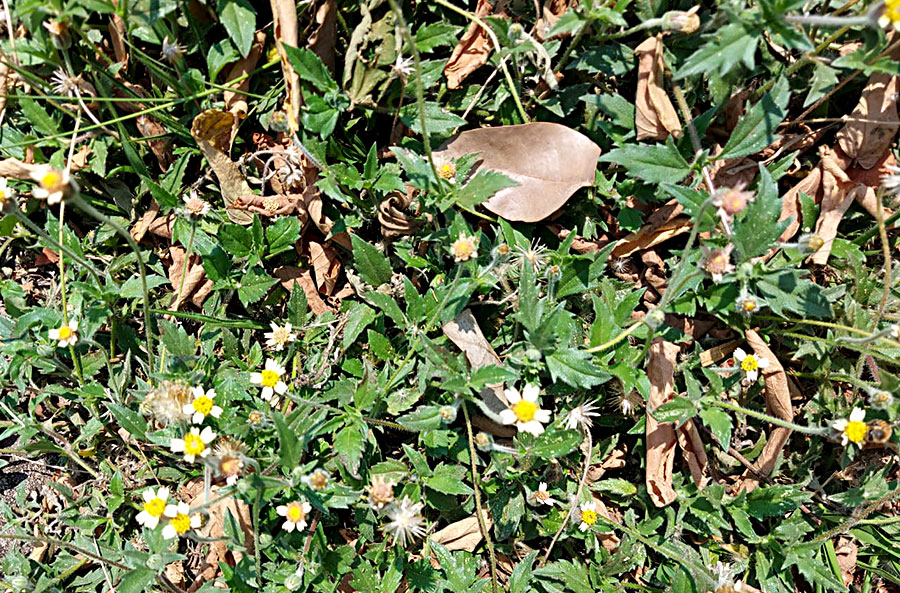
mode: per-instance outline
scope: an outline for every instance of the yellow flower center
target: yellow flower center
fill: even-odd
[[[70,338],[74,333],[70,327],[66,325],[62,325],[58,330],[59,340],[66,340]]]
[[[200,455],[207,447],[199,435],[193,433],[189,433],[184,437],[185,445],[185,453],[189,455]]]
[[[438,175],[442,178],[447,179],[451,179],[455,176],[456,172],[456,168],[455,164],[451,163],[447,163],[441,165],[438,169]]]
[[[751,299],[745,299],[742,304],[743,309],[748,312],[751,312],[757,309],[757,304],[755,300]]]
[[[305,518],[305,514],[302,508],[299,503],[294,502],[289,505],[287,511],[286,515],[287,519],[294,523],[297,523],[301,521]]]
[[[752,355],[748,354],[745,359],[741,363],[741,369],[746,372],[750,372],[758,370],[759,366],[756,358]]]
[[[549,493],[545,491],[539,490],[534,493],[534,497],[539,500],[541,501],[545,501],[549,499],[550,497]]]
[[[52,188],[56,187],[60,184],[61,178],[59,174],[55,171],[48,171],[41,179],[41,185],[46,188]]]
[[[194,399],[193,406],[196,411],[204,415],[208,415],[213,407],[213,400],[205,395],[204,395]]]
[[[309,482],[311,487],[317,490],[323,490],[327,485],[328,481],[328,477],[325,473],[321,472],[315,472],[310,478]]]
[[[864,440],[869,428],[865,422],[857,421],[849,421],[844,430],[844,434],[847,436],[848,440],[856,444],[861,444]]]
[[[184,514],[179,513],[175,517],[170,519],[170,523],[175,530],[179,535],[183,535],[189,531],[191,527],[191,520],[189,516]]]
[[[888,19],[893,23],[897,23],[900,22],[900,0],[888,0],[885,2],[884,17]]]
[[[279,381],[280,377],[279,374],[274,371],[270,370],[263,370],[261,373],[261,382],[262,386],[267,387],[274,388]]]
[[[536,412],[538,409],[538,405],[532,402],[524,400],[521,400],[512,406],[512,409],[516,417],[519,422],[528,422],[534,419]]]
[[[597,513],[592,510],[583,510],[581,516],[582,522],[591,525],[595,524],[597,520]]]
[[[476,248],[476,244],[472,238],[460,238],[452,244],[451,248],[454,258],[463,261],[470,259],[474,255]]]
[[[248,420],[252,425],[256,425],[262,422],[263,416],[260,412],[256,411],[251,411],[248,416]]]
[[[156,498],[144,503],[144,510],[150,515],[154,517],[159,517],[163,514],[166,505],[165,501],[160,498]]]

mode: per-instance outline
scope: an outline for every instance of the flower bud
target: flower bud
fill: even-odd
[[[666,31],[671,31],[689,34],[698,30],[700,26],[700,18],[696,13],[700,8],[696,6],[687,11],[682,11],[676,10],[665,13],[662,18],[662,28]]]
[[[665,312],[658,308],[648,311],[644,318],[644,321],[648,327],[655,331],[657,329],[665,322]]]
[[[489,451],[492,449],[493,441],[492,437],[488,434],[484,432],[480,432],[475,435],[474,440],[475,443],[478,448],[483,451]]]
[[[801,250],[808,253],[815,253],[824,246],[824,240],[819,235],[811,233],[801,235],[801,236],[798,240],[798,244]]]

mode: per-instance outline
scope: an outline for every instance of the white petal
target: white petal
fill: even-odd
[[[270,387],[263,387],[262,391],[261,396],[264,400],[268,400],[273,396],[274,392],[274,390]]]
[[[297,530],[300,531],[304,530],[307,524],[306,520],[301,520],[300,522],[296,524]]]
[[[179,502],[177,506],[178,513],[181,514],[188,515],[190,512],[190,506],[185,502]]]
[[[59,340],[59,330],[57,329],[50,329],[48,333],[48,337],[52,340]]]
[[[205,444],[211,443],[210,442],[215,439],[216,435],[212,430],[211,427],[208,426],[203,429],[199,436]]]
[[[193,463],[197,457],[193,454],[186,454],[184,457],[185,461],[189,463]]]
[[[504,392],[504,394],[511,405],[518,403],[522,398],[518,390],[514,388],[507,388]]]
[[[276,513],[280,516],[286,516],[287,510],[287,506],[285,505],[281,505],[277,507],[276,508]]]
[[[205,417],[202,413],[198,411],[199,412],[194,412],[192,416],[192,423],[195,424],[201,424],[203,421]]]
[[[211,415],[215,418],[219,418],[223,412],[222,408],[218,406],[213,406],[210,412],[210,416]]]
[[[157,492],[157,497],[163,500],[167,500],[169,495],[169,489],[166,487],[160,487]]]
[[[506,425],[513,424],[518,420],[515,414],[511,409],[508,408],[503,410],[499,414],[502,423]]]
[[[860,408],[854,408],[850,415],[850,421],[861,422],[865,420],[866,413],[864,409]]]
[[[579,530],[582,532],[586,532],[589,527],[590,526],[586,523],[582,522],[579,526]]]
[[[542,423],[546,423],[550,422],[551,418],[551,412],[548,410],[540,409],[535,412],[534,420]]]
[[[147,528],[151,529],[155,529],[158,525],[160,520],[159,517],[151,515],[148,512],[146,518],[145,516],[144,524]]]
[[[185,404],[182,409],[183,414],[191,414],[195,411],[192,403],[188,404]]]
[[[274,391],[279,395],[283,395],[288,389],[288,387],[283,381],[279,381],[274,387]]]
[[[767,358],[763,357],[762,357],[758,359],[758,364],[759,368],[764,369],[769,367],[770,366],[770,362]]]
[[[78,321],[73,319],[69,321],[69,327],[73,332],[77,331],[78,327]]]
[[[170,447],[172,452],[183,452],[185,449],[185,440],[176,438],[172,439]]]
[[[158,496],[154,493],[152,488],[148,489],[147,489],[142,493],[142,497],[145,502],[149,502],[157,497]]]
[[[527,384],[523,390],[522,398],[526,401],[533,402],[537,402],[540,394],[540,387],[536,385],[531,384]]]
[[[305,514],[307,514],[311,512],[311,505],[308,501],[304,501],[301,506]]]
[[[273,371],[278,372],[279,368],[278,364],[275,360],[270,358],[266,360],[264,366],[265,370]]]
[[[262,377],[261,373],[257,372],[252,372],[250,378],[251,383],[254,384],[261,384],[262,382]]]
[[[138,523],[144,526],[149,519],[150,519],[151,515],[146,511],[142,511],[137,514],[135,518]]]
[[[203,396],[204,395],[204,391],[202,387],[200,386],[194,386],[191,390],[192,395],[194,399],[196,399]]]
[[[733,354],[735,359],[740,362],[744,360],[747,356],[747,353],[741,348],[736,348]]]
[[[849,419],[840,419],[833,422],[832,426],[836,431],[843,432],[846,428],[849,422]]]
[[[296,523],[295,523],[291,521],[285,521],[283,525],[283,528],[285,531],[292,532],[294,531],[296,527]]]
[[[168,540],[177,537],[177,532],[174,527],[170,523],[164,527],[162,534],[163,538]]]
[[[517,428],[521,431],[530,433],[536,436],[542,434],[544,431],[544,427],[538,422],[534,420],[531,421],[522,423],[522,422],[517,423]]]
[[[751,370],[746,372],[747,378],[751,383],[757,381],[758,377],[758,371],[756,370]]]
[[[194,514],[196,515],[191,516],[190,523],[191,528],[195,529],[200,527],[202,523],[202,521],[201,516],[198,514]]]
[[[165,509],[163,514],[167,517],[174,518],[178,513],[178,509],[177,505],[166,505]]]
[[[548,486],[546,482],[540,482],[539,485],[539,491],[546,491]]]

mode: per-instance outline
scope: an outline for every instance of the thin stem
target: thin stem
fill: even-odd
[[[840,16],[818,15],[785,15],[785,20],[792,23],[812,25],[819,27],[841,27],[850,28],[850,27],[867,25],[871,24],[871,20],[869,16],[844,17]]]
[[[47,241],[58,252],[67,254],[70,259],[86,269],[92,276],[98,287],[104,286],[100,279],[100,272],[85,260],[72,251],[62,243],[58,241],[43,230],[32,221],[20,210],[16,208],[13,213],[23,225],[43,239]]]
[[[492,589],[493,593],[498,593],[498,586],[496,560],[495,553],[489,530],[486,525],[484,518],[484,512],[480,495],[479,480],[477,468],[477,458],[471,422],[465,401],[462,401],[461,405],[464,415],[467,430],[473,485],[476,513],[480,530],[484,539],[489,553]]]
[[[119,562],[105,558],[104,557],[65,541],[53,538],[42,536],[33,536],[21,534],[0,534],[0,540],[25,541],[40,543],[56,546],[68,549],[89,559],[127,571],[131,571],[132,568]]]
[[[700,206],[696,214],[688,240],[682,251],[683,255],[680,260],[678,266],[670,278],[673,280],[680,278],[689,260],[688,255],[699,233],[700,224],[706,209],[713,203],[713,197],[709,196]],[[665,307],[672,299],[677,292],[674,290],[666,290],[657,308],[665,312]]]
[[[876,328],[882,318],[891,291],[892,263],[890,245],[887,234],[884,220],[883,205],[884,186],[880,186],[876,193],[876,217],[879,235],[882,246],[882,252],[884,260],[884,284],[882,297],[880,301],[876,316],[872,322],[872,327]]]
[[[571,504],[564,520],[555,534],[549,545],[541,563],[542,566],[546,564],[554,546],[561,534],[569,523],[576,507],[580,501],[583,488],[587,481],[587,477],[591,462],[593,445],[592,440],[592,436],[589,429],[585,429],[584,431],[588,446],[584,461],[583,471],[576,490],[575,501]]]
[[[736,404],[724,401],[712,401],[713,405],[750,416],[800,433],[820,436],[827,433],[829,429],[818,427],[812,427],[795,424],[758,411],[748,409]]]
[[[586,350],[587,353],[593,353],[602,351],[612,347],[627,337],[640,327],[644,323],[641,321],[633,323],[633,324],[605,343],[593,347]]]
[[[153,337],[149,300],[149,291],[147,285],[147,273],[139,247],[130,234],[117,223],[99,211],[79,195],[74,195],[72,200],[78,207],[100,222],[108,225],[124,238],[134,252],[138,266],[141,282],[145,328],[145,335],[149,368],[154,368]]]
[[[873,512],[899,495],[900,495],[900,489],[888,493],[867,505],[859,512],[834,528],[813,539],[811,543],[821,543],[835,536],[847,532]]]

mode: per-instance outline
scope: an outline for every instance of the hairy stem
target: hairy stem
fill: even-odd
[[[496,560],[495,553],[489,530],[484,519],[484,511],[481,500],[477,467],[477,458],[471,422],[465,400],[461,404],[465,420],[467,432],[471,466],[472,480],[476,510],[476,514],[480,530],[485,541],[489,554],[492,588],[493,593],[498,593],[498,586]]]

